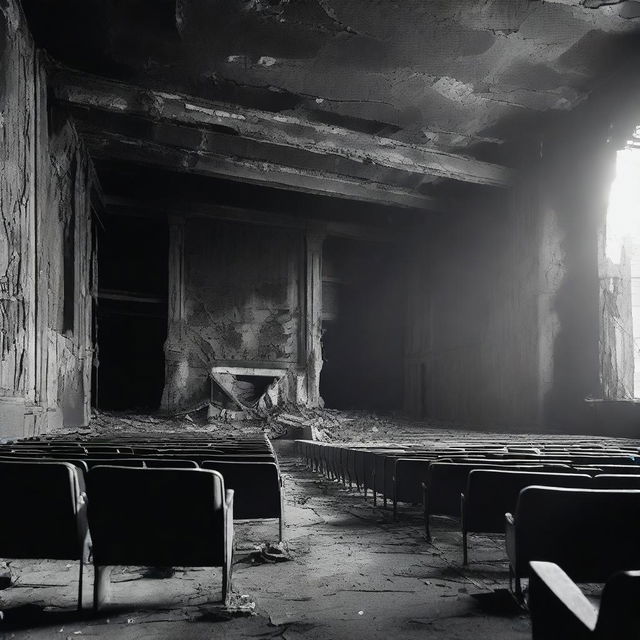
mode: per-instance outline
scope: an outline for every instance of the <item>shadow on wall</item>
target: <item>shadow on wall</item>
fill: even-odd
[[[558,320],[558,328],[553,347],[553,386],[545,398],[545,423],[552,425],[559,425],[571,429],[582,430],[592,417],[585,402],[585,398],[599,396],[599,291],[598,268],[598,229],[605,212],[600,209],[604,192],[608,190],[609,169],[602,149],[592,149],[574,155],[573,162],[554,157],[564,168],[560,171],[554,171],[549,190],[549,202],[552,209],[556,212],[564,274],[562,281],[555,294],[554,310]]]
[[[325,242],[323,254],[323,336],[322,341],[323,363],[320,382],[320,393],[327,407],[342,409],[348,408],[386,410],[398,409],[402,403],[403,361],[403,323],[405,312],[405,267],[399,249],[384,245],[359,243],[355,241],[329,237]]]

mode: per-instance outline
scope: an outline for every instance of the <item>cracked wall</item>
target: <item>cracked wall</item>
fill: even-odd
[[[0,437],[29,435],[65,424],[78,425],[88,423],[91,361],[90,320],[91,307],[90,266],[92,252],[89,213],[89,160],[80,149],[75,132],[67,122],[61,122],[49,131],[45,72],[19,7],[13,0],[4,0],[0,5],[0,49],[3,60],[0,83],[0,149],[3,170],[0,174],[0,396]],[[63,335],[61,319],[64,291],[62,237],[71,215],[74,219],[75,267],[74,271],[73,330]]]
[[[35,69],[35,52],[18,7],[12,2],[1,2],[0,8],[0,50],[3,59],[0,84],[0,107],[2,170],[0,174],[0,214],[2,218],[0,229],[0,287],[2,322],[0,329],[0,404],[12,419],[22,420],[24,402],[33,403],[35,399],[35,356],[34,349],[35,321],[34,296],[35,282],[34,247],[31,232],[35,219],[34,196],[34,167]]]
[[[281,368],[295,375],[301,356],[301,284],[300,275],[303,256],[303,235],[300,231],[195,218],[189,218],[184,225],[182,320],[170,319],[168,340],[165,347],[166,361],[166,380],[162,408],[174,410],[196,405],[209,397],[209,369],[217,365]]]

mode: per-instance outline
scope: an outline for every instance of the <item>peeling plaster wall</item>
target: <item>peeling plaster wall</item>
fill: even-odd
[[[90,418],[90,395],[93,348],[92,343],[92,296],[94,271],[92,267],[93,255],[91,209],[91,173],[90,160],[79,143],[75,130],[66,120],[60,127],[50,131],[49,144],[46,203],[39,222],[40,238],[46,238],[38,259],[40,267],[39,300],[46,304],[39,305],[39,319],[46,334],[41,356],[42,377],[46,384],[43,394],[48,408],[54,408],[62,413],[62,420],[65,425],[87,425]],[[73,329],[64,331],[63,323],[64,285],[64,235],[70,228],[74,246]]]
[[[413,244],[406,345],[405,407],[414,415],[464,423],[514,427],[535,424],[538,420],[538,276],[539,260],[536,239],[539,233],[535,187],[521,185],[508,197],[476,199],[465,207],[433,222]]]
[[[182,322],[178,321],[170,308],[169,335],[165,349],[167,360],[163,409],[175,410],[191,406],[209,398],[209,368],[220,364],[250,367],[277,367],[289,371],[291,394],[295,394],[295,377],[299,362],[303,356],[301,344],[303,306],[301,302],[301,268],[303,256],[303,234],[299,231],[192,218],[184,224],[183,291],[182,299],[183,311]]]
[[[30,435],[65,424],[79,425],[88,423],[91,361],[89,267],[92,253],[89,214],[89,164],[70,125],[62,122],[49,136],[44,72],[19,6],[12,0],[4,0],[0,5],[0,51],[2,59],[0,85],[0,151],[2,167],[0,174],[0,383],[0,437]],[[72,214],[75,218],[75,280],[74,329],[63,337],[61,329],[61,307],[64,299],[62,237],[66,222]]]
[[[0,336],[0,413],[3,417],[1,429],[5,432],[20,432],[26,404],[33,405],[35,401],[35,285],[34,240],[32,233],[35,223],[34,144],[35,94],[36,86],[34,49],[19,9],[14,2],[1,2],[0,7],[0,55],[2,62],[0,84],[1,161],[0,182],[0,278],[1,315]]]

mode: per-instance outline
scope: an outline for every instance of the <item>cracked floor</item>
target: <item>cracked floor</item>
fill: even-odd
[[[285,485],[286,515],[285,538],[292,561],[271,564],[255,562],[254,545],[277,540],[276,522],[241,523],[236,526],[237,551],[234,572],[234,591],[255,601],[254,615],[230,616],[216,602],[220,596],[220,571],[208,569],[177,569],[171,577],[138,568],[117,568],[113,570],[110,603],[97,617],[73,611],[77,586],[77,566],[63,561],[14,561],[9,563],[16,582],[0,594],[0,607],[5,615],[0,625],[0,638],[26,639],[95,637],[126,639],[257,638],[312,639],[445,638],[504,639],[530,638],[528,617],[512,606],[504,591],[508,581],[502,537],[471,537],[469,567],[462,568],[460,537],[455,521],[436,519],[431,546],[424,541],[421,511],[403,504],[400,521],[394,524],[391,512],[376,508],[357,493],[307,470],[289,451],[279,451]],[[90,568],[85,579],[85,601],[88,606],[93,576]]]

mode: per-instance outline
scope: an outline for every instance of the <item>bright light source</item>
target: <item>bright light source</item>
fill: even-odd
[[[606,234],[606,257],[618,265],[622,259],[622,249],[626,239],[640,239],[640,148],[631,147],[618,152],[616,166],[616,176],[611,188],[607,215]]]

